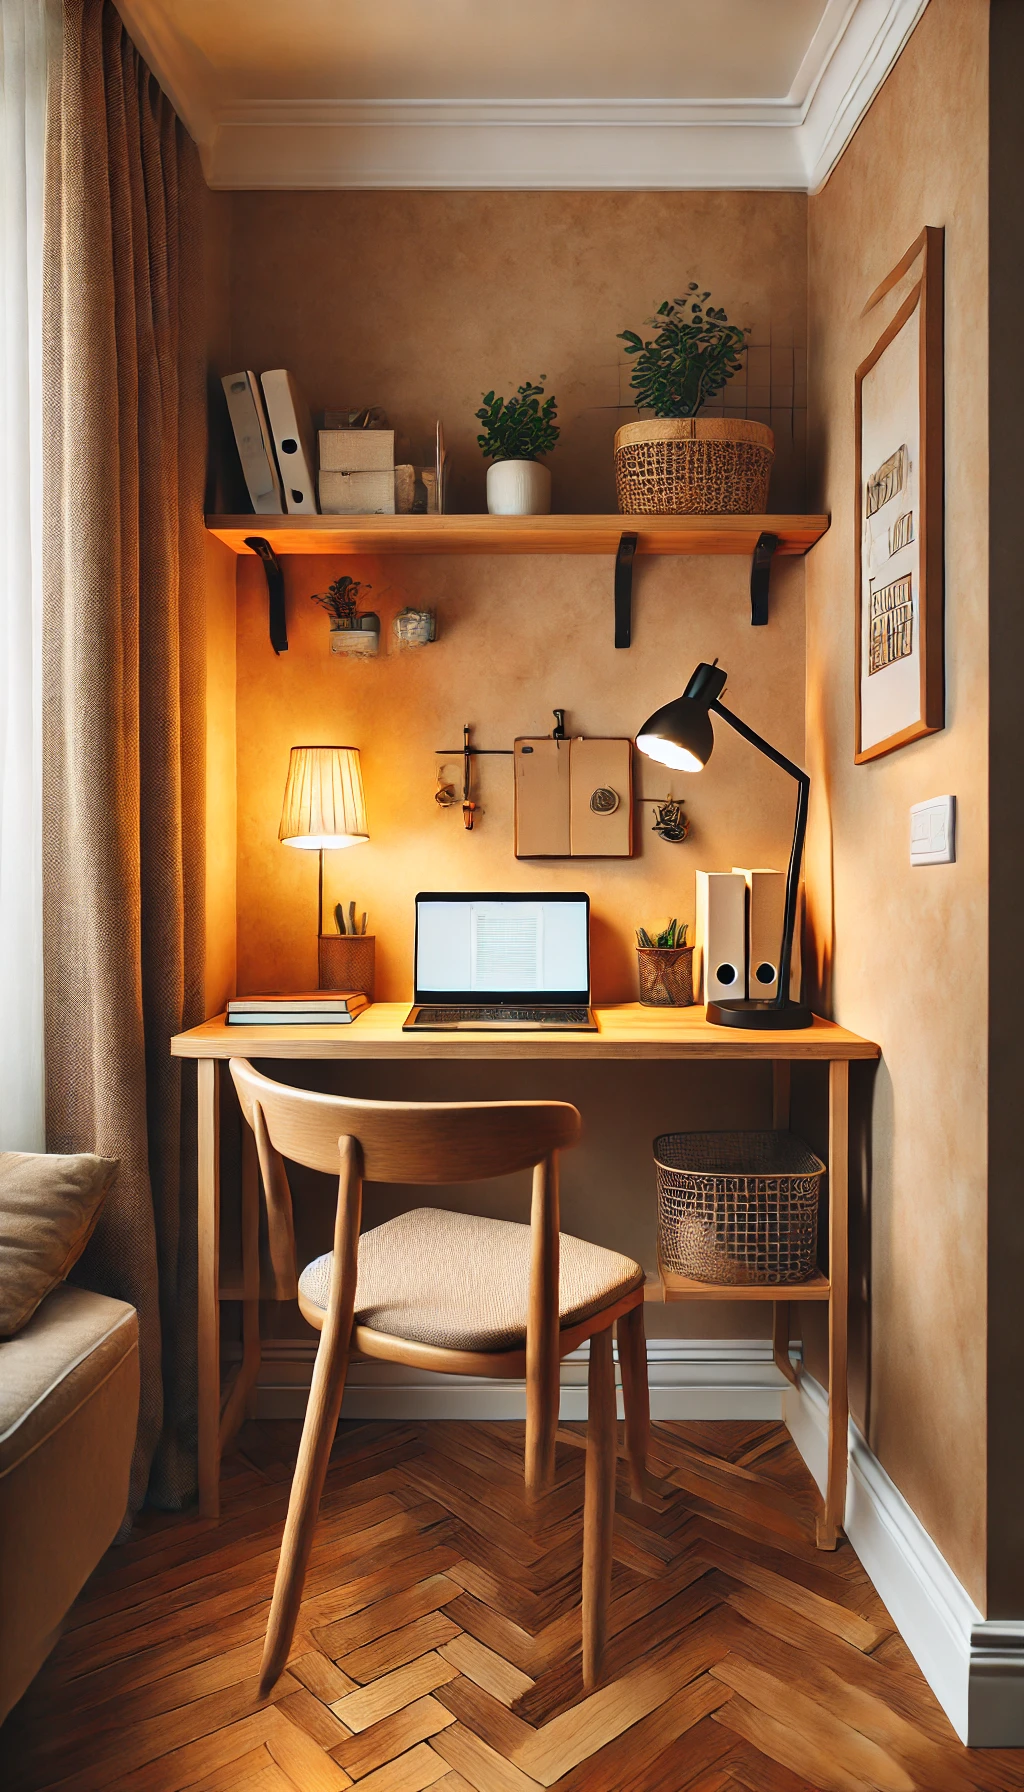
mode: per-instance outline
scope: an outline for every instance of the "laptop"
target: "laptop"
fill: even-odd
[[[416,897],[415,1000],[403,1030],[597,1030],[590,1002],[589,898],[586,894],[450,893],[421,893]]]

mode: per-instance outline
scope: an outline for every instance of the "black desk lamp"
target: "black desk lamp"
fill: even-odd
[[[734,730],[797,781],[798,787],[794,833],[787,876],[782,942],[776,995],[771,998],[707,1003],[707,1019],[714,1024],[751,1029],[797,1029],[812,1025],[812,1012],[806,1005],[792,1000],[789,994],[792,948],[797,909],[800,870],[806,829],[810,776],[763,740],[718,700],[728,676],[716,663],[699,663],[682,695],[654,713],[636,735],[636,745],[643,754],[666,766],[692,772],[702,770],[714,747],[714,732],[710,717],[712,712],[726,720]]]

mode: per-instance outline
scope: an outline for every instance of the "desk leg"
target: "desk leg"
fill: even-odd
[[[199,1506],[201,1517],[219,1518],[220,1440],[220,1320],[219,1291],[220,1223],[220,1163],[219,1114],[220,1062],[214,1059],[200,1059],[197,1064],[198,1082],[198,1456]]]
[[[219,1451],[223,1454],[246,1416],[252,1416],[255,1385],[261,1364],[261,1346],[259,1326],[259,1169],[254,1134],[249,1126],[243,1122],[241,1144],[241,1236],[243,1357],[241,1364],[225,1393],[219,1427]]]
[[[847,1330],[848,1316],[848,1166],[849,1132],[848,1091],[849,1069],[847,1061],[832,1061],[829,1065],[829,1271],[831,1287],[829,1303],[829,1409],[827,1486],[824,1505],[817,1522],[817,1547],[834,1550],[845,1516],[848,1444]]]

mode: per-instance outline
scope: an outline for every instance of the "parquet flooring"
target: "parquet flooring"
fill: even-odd
[[[811,1482],[782,1426],[667,1423],[653,1427],[649,1503],[635,1505],[620,1467],[609,1643],[601,1686],[584,1698],[580,1670],[579,1590],[584,1428],[560,1431],[554,1488],[532,1511],[522,1491],[522,1427],[503,1424],[345,1424],[336,1444],[292,1659],[268,1702],[256,1703],[256,1677],[298,1426],[249,1423],[225,1466],[224,1516],[216,1526],[191,1515],[145,1515],[128,1544],[110,1551],[76,1603],[59,1646],[0,1734],[0,1769],[7,1792],[186,1792],[423,1792],[537,1792],[1011,1792],[1024,1791],[1024,1751],[965,1751],[955,1738],[849,1546],[824,1554],[813,1548]]]

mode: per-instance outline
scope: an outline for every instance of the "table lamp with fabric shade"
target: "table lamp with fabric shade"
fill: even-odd
[[[321,933],[323,901],[323,851],[355,845],[368,839],[359,749],[351,746],[304,746],[291,748],[278,840],[293,847],[319,852],[317,936]]]
[[[649,758],[668,767],[690,772],[702,771],[713,750],[715,736],[711,715],[718,716],[745,740],[793,778],[798,786],[793,838],[786,883],[783,929],[776,996],[772,998],[707,1002],[707,1020],[713,1024],[757,1030],[805,1028],[814,1024],[811,1009],[790,997],[790,970],[798,903],[799,881],[807,818],[810,782],[808,774],[769,744],[720,701],[728,677],[716,662],[698,664],[682,694],[655,712],[637,733],[635,746]]]

